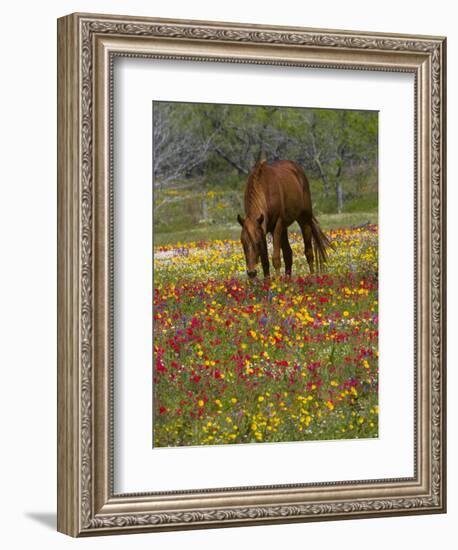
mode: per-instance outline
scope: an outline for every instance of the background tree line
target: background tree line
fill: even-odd
[[[258,159],[264,158],[268,160],[289,159],[301,163],[312,183],[312,198],[322,211],[340,213],[344,211],[351,200],[359,199],[365,209],[370,195],[370,209],[377,206],[378,113],[371,111],[248,106],[240,105],[153,102],[153,172],[155,195],[155,210],[170,211],[170,204],[188,199],[187,210],[195,208],[188,202],[193,193],[227,194],[230,190],[240,196],[246,177]],[[205,222],[208,218],[208,202],[205,198],[198,208]]]

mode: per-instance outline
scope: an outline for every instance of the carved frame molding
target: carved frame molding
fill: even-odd
[[[58,530],[73,536],[208,527],[440,512],[445,512],[445,38],[423,37],[193,21],[73,14],[58,21],[58,110],[59,120],[58,183],[59,275],[58,308],[59,319],[58,380]],[[211,61],[413,72],[416,80],[416,227],[416,398],[415,477],[407,479],[345,482],[193,491],[113,495],[112,420],[112,240],[113,222],[111,209],[112,175],[112,82],[113,58],[124,56]]]

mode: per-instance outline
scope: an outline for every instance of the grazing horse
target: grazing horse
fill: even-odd
[[[280,248],[283,254],[286,276],[291,275],[293,254],[289,243],[287,229],[295,221],[299,223],[304,243],[304,251],[311,274],[316,269],[320,269],[327,259],[327,249],[333,246],[321,229],[312,211],[311,196],[309,182],[302,167],[293,161],[281,160],[268,163],[264,160],[256,163],[247,180],[244,196],[245,219],[238,215],[237,220],[242,227],[241,239],[246,261],[248,278],[256,278],[256,266],[261,259],[264,277],[269,278],[269,264],[266,235],[271,232],[273,240],[273,249],[272,262],[278,276],[281,264]]]

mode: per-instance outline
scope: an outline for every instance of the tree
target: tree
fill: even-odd
[[[197,119],[193,116],[193,104],[158,102],[154,104],[153,117],[153,179],[156,185],[162,188],[166,184],[186,175],[207,159],[213,137],[211,133],[201,132],[196,130]]]
[[[187,180],[211,181],[216,185],[224,180],[224,174],[236,173],[239,178],[245,178],[256,162],[263,157],[271,160],[286,158],[301,163],[308,172],[322,180],[324,198],[331,198],[334,192],[336,212],[341,212],[344,208],[347,190],[343,187],[356,166],[367,173],[374,163],[377,153],[377,116],[374,112],[331,109],[312,109],[258,106],[156,102],[154,106],[153,127],[153,170],[155,186],[163,187]]]
[[[337,213],[343,211],[345,194],[342,185],[343,172],[355,163],[364,163],[368,164],[373,161],[377,154],[377,119],[373,113],[363,111],[315,109],[305,113],[305,117],[308,121],[308,132],[304,132],[304,140],[311,160],[316,167],[323,182],[324,195],[328,197],[333,187],[335,192]]]

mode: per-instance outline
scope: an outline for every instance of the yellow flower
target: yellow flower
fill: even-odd
[[[204,402],[201,398],[198,402],[198,406],[201,407],[205,406],[204,405]]]
[[[264,401],[264,396],[260,395],[258,398],[259,403],[260,402]]]

